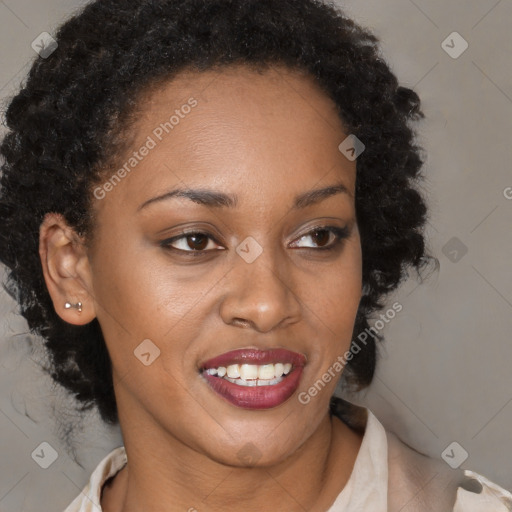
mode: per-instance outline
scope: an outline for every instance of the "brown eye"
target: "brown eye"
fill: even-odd
[[[210,252],[211,249],[215,249],[216,244],[214,238],[207,233],[197,232],[188,232],[162,241],[159,245],[165,248],[171,250],[184,253],[188,253],[194,256],[199,255],[203,253]],[[207,250],[210,242],[214,243],[212,247]]]
[[[326,250],[335,249],[343,239],[347,238],[349,234],[349,231],[347,227],[341,228],[334,226],[327,226],[325,227],[320,227],[312,230],[299,238],[298,241],[309,238],[313,240],[314,246],[301,246],[295,245],[295,247],[309,249]]]
[[[323,230],[318,230],[313,233],[315,233],[312,237],[317,245],[321,246],[322,247],[327,244],[329,240],[332,233],[328,230],[322,229]]]
[[[189,241],[188,246],[193,250],[201,250],[205,249],[208,244],[208,237],[203,234],[195,234],[191,235],[188,235],[184,238],[187,240],[192,242],[190,243]]]

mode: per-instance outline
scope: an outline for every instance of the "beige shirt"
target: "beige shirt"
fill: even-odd
[[[481,475],[468,470],[453,470],[444,461],[428,458],[411,449],[391,433],[387,432],[377,418],[369,409],[357,406],[364,412],[364,437],[349,480],[327,512],[428,512],[512,512],[512,494]],[[111,451],[99,464],[93,472],[88,483],[78,497],[63,512],[101,512],[100,497],[103,484],[127,464],[127,457],[124,447],[120,446]]]

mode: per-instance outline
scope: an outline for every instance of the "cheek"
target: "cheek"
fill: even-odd
[[[196,282],[184,282],[182,278],[182,269],[168,261],[162,249],[155,247],[149,249],[126,238],[103,244],[101,251],[94,259],[93,276],[94,297],[99,306],[98,317],[103,319],[104,324],[117,323],[136,338],[150,334],[162,336],[181,318],[191,309],[197,300],[201,290]]]
[[[164,256],[147,257],[131,249],[106,256],[95,277],[97,290],[98,317],[116,373],[120,375],[130,374],[139,387],[141,378],[153,383],[158,395],[164,393],[164,386],[169,386],[165,391],[166,396],[176,396],[176,391],[184,387],[183,381],[191,375],[190,361],[194,359],[198,341],[205,338],[202,332],[206,317],[213,307],[211,301],[214,294],[207,294],[219,279],[216,273],[203,274],[199,270],[194,273],[191,266],[185,271],[180,267],[169,263]],[[150,352],[151,367],[145,368],[143,355]],[[127,257],[118,257],[124,253]]]
[[[330,339],[350,341],[346,338],[351,336],[362,292],[362,262],[359,238],[356,238],[344,247],[342,254],[336,264],[317,273],[316,279],[310,281],[308,286],[307,301],[318,319],[319,327]]]
[[[316,403],[316,408],[303,409],[312,413],[319,408],[325,407],[335,390],[347,362],[346,354],[350,347],[362,290],[362,264],[359,238],[356,243],[347,246],[337,265],[322,273],[322,278],[315,281],[308,295],[308,305],[311,331],[315,339],[309,354],[310,364],[304,374],[304,379],[298,399],[301,404]]]

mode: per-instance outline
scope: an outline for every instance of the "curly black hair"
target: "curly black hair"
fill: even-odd
[[[368,329],[371,313],[384,307],[383,298],[409,276],[407,268],[422,269],[434,257],[427,255],[424,231],[428,211],[419,189],[423,160],[412,122],[424,117],[416,92],[400,85],[381,55],[377,37],[344,15],[336,5],[316,0],[95,0],[61,25],[54,37],[58,46],[47,58],[37,57],[18,93],[11,98],[6,113],[7,131],[0,148],[3,159],[0,188],[0,261],[10,269],[4,288],[18,303],[31,331],[42,337],[52,362],[45,370],[77,399],[77,406],[82,412],[96,405],[103,421],[113,425],[119,422],[113,386],[111,362],[97,318],[82,327],[68,324],[57,315],[44,281],[38,249],[40,224],[47,212],[59,212],[88,244],[95,238],[92,191],[125,148],[137,103],[151,90],[188,68],[198,72],[230,65],[242,65],[261,70],[276,63],[308,73],[335,104],[344,127],[363,142],[366,148],[356,161],[356,213],[361,237],[363,294],[356,317],[354,335]],[[375,339],[383,341],[382,334],[372,336],[345,368],[342,381],[348,388],[360,390],[372,383],[378,355]]]

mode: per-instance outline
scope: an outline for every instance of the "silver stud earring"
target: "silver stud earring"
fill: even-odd
[[[79,313],[82,311],[82,304],[83,303],[79,302],[75,304],[72,304],[68,302],[66,302],[64,306],[67,309],[73,308],[77,309]]]

